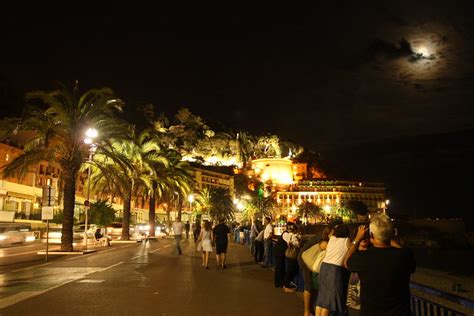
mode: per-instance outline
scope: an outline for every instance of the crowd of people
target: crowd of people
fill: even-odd
[[[250,225],[237,225],[232,222],[229,228],[223,218],[213,227],[210,221],[204,221],[202,225],[193,225],[193,234],[197,250],[202,253],[202,267],[208,270],[210,253],[215,249],[217,269],[225,269],[226,252],[229,240],[239,243],[245,241],[255,262],[263,268],[272,268],[274,276],[274,286],[287,293],[303,290],[304,315],[328,316],[333,315],[411,315],[409,301],[410,297],[409,284],[410,276],[415,270],[416,265],[412,252],[407,248],[403,248],[396,240],[395,231],[392,220],[386,215],[379,214],[372,217],[369,225],[360,225],[351,236],[349,226],[344,224],[329,225],[319,234],[308,239],[303,239],[297,224],[290,221],[278,236],[274,235],[271,218],[266,217],[261,225],[259,221],[252,221]],[[176,222],[172,225],[175,230],[178,252],[181,253],[179,242],[182,232],[182,226]]]
[[[303,241],[297,224],[288,221],[280,236],[274,236],[270,218],[265,218],[263,226],[254,221],[250,228],[250,249],[255,261],[263,267],[274,267],[274,286],[280,288],[285,292],[294,292],[297,288],[299,272],[303,280],[304,315],[324,316],[329,315],[411,315],[409,301],[410,297],[409,284],[410,276],[415,270],[416,265],[413,254],[408,248],[404,248],[396,240],[395,231],[392,220],[386,215],[380,214],[372,217],[369,225],[362,225],[350,236],[349,226],[341,223],[329,225],[320,234]],[[314,249],[313,263],[303,260],[303,254]]]

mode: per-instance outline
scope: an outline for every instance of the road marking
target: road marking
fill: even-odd
[[[51,262],[46,263],[42,264],[29,267],[22,268],[14,270],[10,271],[12,272],[15,272],[27,270],[39,267],[45,266],[53,263]]]
[[[158,248],[154,250],[149,252],[150,253],[154,253],[162,249],[163,248]]]
[[[120,262],[115,264],[114,264],[108,267],[102,269],[99,271],[105,271],[112,268],[122,264],[125,262]]]
[[[24,255],[38,252],[36,251],[27,251],[29,252],[24,252],[12,254],[5,255],[1,255],[1,257],[5,258],[6,257],[10,257]]]
[[[81,283],[102,283],[106,280],[94,279],[84,279],[77,282]]]
[[[62,286],[77,280],[78,279],[72,279],[74,280],[69,280],[51,287],[42,291],[25,291],[17,293],[2,299],[0,299],[0,309],[2,309],[18,303],[29,298],[40,295],[47,292]]]

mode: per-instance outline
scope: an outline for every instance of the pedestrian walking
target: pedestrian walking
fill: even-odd
[[[197,240],[200,234],[201,230],[201,226],[200,222],[195,221],[197,222],[194,225],[193,232],[194,242],[197,243]]]
[[[214,227],[213,232],[214,241],[216,246],[216,257],[218,268],[226,269],[225,263],[226,254],[228,243],[230,232],[231,234],[229,227],[225,224],[225,220],[223,218],[219,220],[219,224]]]
[[[202,229],[197,241],[197,250],[202,252],[202,265],[205,269],[209,269],[208,268],[209,255],[212,251],[213,238],[212,233],[212,227],[210,222],[206,220],[207,221],[204,221],[203,229]]]
[[[188,220],[185,225],[185,231],[186,239],[190,238],[189,237],[190,228],[190,224]]]
[[[176,247],[179,255],[183,254],[179,244],[181,240],[184,226],[179,217],[178,217],[172,225],[173,230],[176,244]]]

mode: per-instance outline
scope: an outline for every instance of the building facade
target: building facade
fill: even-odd
[[[330,180],[318,180],[314,181],[300,181],[288,187],[287,191],[280,191],[276,193],[277,201],[279,210],[282,215],[288,215],[289,218],[296,217],[297,210],[299,205],[305,202],[313,203],[319,206],[328,214],[335,214],[339,207],[351,200],[360,201],[366,205],[369,212],[383,212],[386,208],[386,196],[384,183]]]

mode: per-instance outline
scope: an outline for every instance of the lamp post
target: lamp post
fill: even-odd
[[[94,141],[98,134],[97,130],[93,128],[89,128],[86,132],[86,137],[83,142],[89,146],[89,152],[88,163],[89,161],[88,175],[87,194],[85,206],[85,224],[84,233],[85,245],[85,249],[87,252],[88,244],[87,232],[88,222],[88,211],[90,207],[90,196],[91,166],[93,155],[97,147]]]
[[[192,217],[192,211],[193,211],[192,209],[193,203],[195,199],[194,194],[190,194],[188,197],[188,202],[190,203],[189,210],[191,214]],[[189,213],[188,215],[188,221],[189,219]]]
[[[385,204],[384,210],[384,214],[388,213],[387,212],[388,206],[390,202],[390,200],[388,199],[386,199]]]

